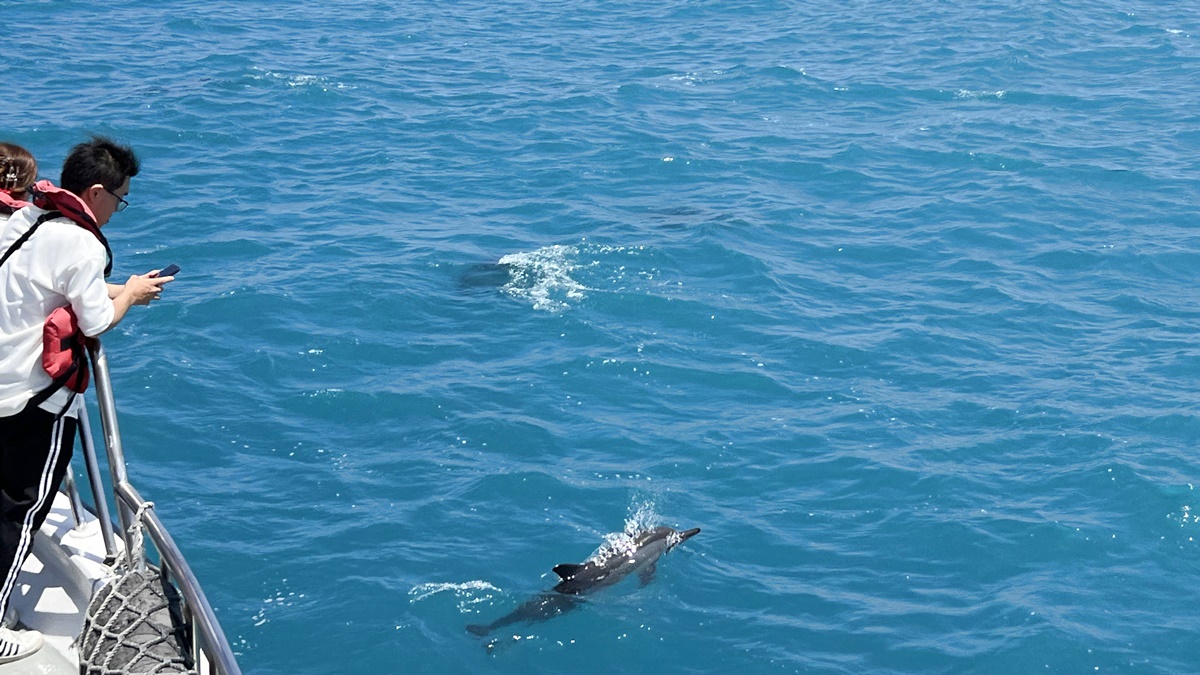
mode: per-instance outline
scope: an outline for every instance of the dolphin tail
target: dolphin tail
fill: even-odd
[[[487,625],[479,624],[466,625],[467,631],[479,637],[485,637],[491,632],[491,627]]]

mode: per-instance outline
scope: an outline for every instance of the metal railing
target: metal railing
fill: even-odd
[[[97,339],[89,348],[92,358],[96,402],[102,425],[111,481],[111,492],[104,484],[86,410],[80,416],[80,436],[97,517],[100,522],[106,553],[106,564],[112,565],[121,553],[117,547],[106,496],[112,494],[117,507],[124,552],[131,568],[140,568],[146,564],[144,548],[134,541],[134,532],[141,530],[148,535],[159,555],[159,567],[164,580],[171,582],[180,591],[185,633],[191,635],[191,652],[197,672],[203,675],[242,675],[232,650],[198,582],[180,550],[152,508],[153,504],[144,500],[128,480],[107,358],[102,346]],[[77,523],[82,523],[83,505],[73,480],[69,480],[67,486]],[[142,528],[132,528],[136,519]]]

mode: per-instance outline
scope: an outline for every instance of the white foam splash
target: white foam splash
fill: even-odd
[[[409,591],[410,603],[415,603],[444,592],[452,592],[460,601],[458,605],[460,610],[466,612],[469,605],[490,601],[493,593],[501,593],[500,589],[484,581],[477,580],[463,583],[429,583],[418,585]]]
[[[592,243],[585,239],[576,245],[550,245],[533,251],[508,254],[500,258],[498,263],[506,268],[508,280],[499,290],[514,298],[529,303],[534,309],[556,313],[566,311],[588,295],[613,290],[634,291],[650,289],[651,293],[668,284],[660,279],[662,273],[657,269],[636,264],[634,259],[644,255],[647,249],[645,245],[622,246]]]
[[[625,532],[632,535],[651,529],[659,525],[660,518],[656,511],[655,504],[651,501],[638,502],[634,501],[630,506],[630,514],[625,523]]]
[[[602,543],[589,559],[601,560],[620,555],[630,555],[636,550],[635,541],[637,535],[655,527],[661,519],[656,512],[654,503],[649,501],[643,502],[633,502],[630,507],[630,514],[625,523],[624,531],[606,534]]]
[[[523,252],[506,255],[499,260],[500,265],[510,265],[510,281],[501,289],[508,295],[531,303],[535,310],[561,312],[571,307],[568,301],[576,301],[585,297],[584,292],[590,290],[571,276],[578,267],[579,250],[575,246],[553,245],[530,252]]]
[[[601,545],[588,559],[591,560],[605,560],[620,556],[629,556],[633,554],[636,549],[634,542],[634,537],[629,533],[623,532],[605,534],[604,540]]]

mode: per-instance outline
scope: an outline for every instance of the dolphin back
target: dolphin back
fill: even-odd
[[[564,581],[568,581],[578,575],[587,566],[584,564],[564,563],[554,566],[553,571]]]
[[[678,530],[668,527],[656,527],[639,533],[633,537],[634,551],[625,550],[592,558],[582,563],[563,563],[552,568],[561,581],[549,592],[541,593],[526,601],[509,614],[488,624],[473,624],[466,626],[467,632],[484,638],[497,629],[515,623],[531,624],[546,621],[575,609],[585,602],[584,596],[602,588],[612,585],[635,572],[644,585],[650,581],[655,572],[655,565],[660,557],[674,547],[699,533],[701,528]],[[488,644],[489,650],[496,644],[494,640]]]
[[[591,590],[596,586],[595,574],[589,572],[588,564],[565,563],[554,566],[553,570],[562,580],[552,589],[556,592],[565,594],[574,595]]]

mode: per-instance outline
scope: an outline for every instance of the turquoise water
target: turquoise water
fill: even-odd
[[[29,146],[52,178],[69,146],[96,131],[133,143],[145,161],[125,211],[108,226],[118,277],[175,262],[184,268],[164,301],[138,313],[108,338],[133,478],[182,543],[248,673],[682,672],[805,673],[1176,673],[1197,671],[1200,394],[1200,246],[1195,227],[1200,193],[1200,24],[1186,2],[712,2],[153,2],[0,2],[9,37],[0,47],[9,96],[0,136]],[[582,560],[629,521],[704,529],[662,561],[653,584],[617,586],[566,617],[514,630],[490,654],[464,625],[494,620],[553,583],[551,566]]]

